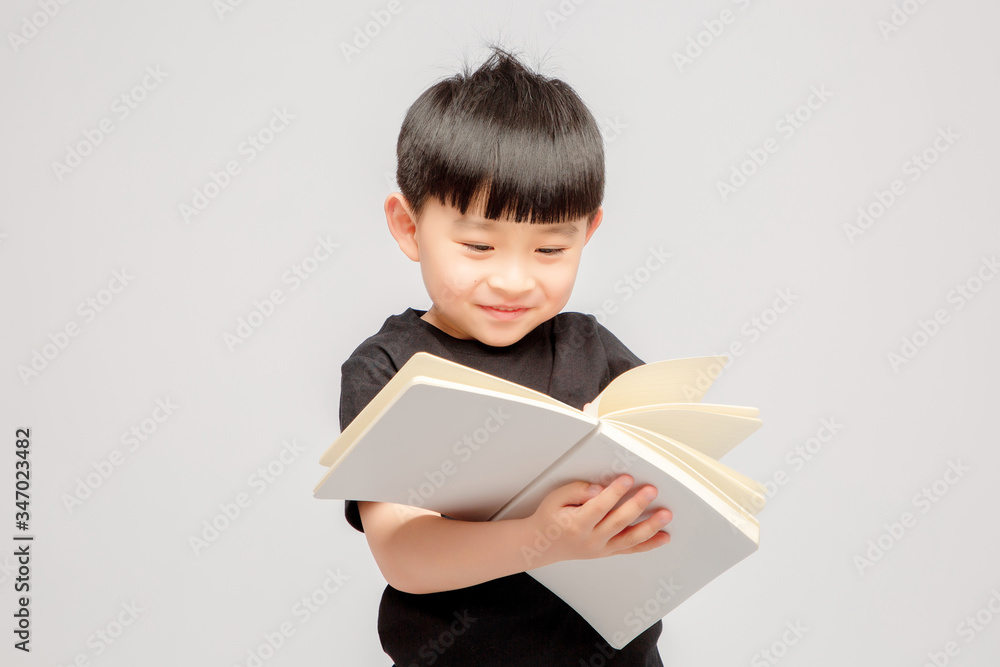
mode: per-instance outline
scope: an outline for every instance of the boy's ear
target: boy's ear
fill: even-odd
[[[415,238],[416,228],[416,222],[406,198],[399,192],[389,194],[385,201],[384,208],[389,231],[397,242],[401,250],[413,261],[419,261],[418,245]]]
[[[589,242],[591,237],[601,223],[603,216],[603,205],[597,209],[597,211],[595,215],[593,221],[586,230],[585,241],[584,245]]]

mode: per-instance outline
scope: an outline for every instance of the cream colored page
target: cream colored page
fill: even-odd
[[[715,487],[719,492],[721,497],[732,505],[751,514],[755,514],[763,508],[766,502],[766,490],[762,484],[682,443],[648,430],[621,423],[611,422],[615,425],[668,455],[679,459],[696,471]]]
[[[604,412],[601,416],[612,418],[620,414],[629,414],[654,409],[668,409],[689,410],[707,412],[752,418],[759,417],[759,409],[754,407],[704,403],[669,403],[653,404],[627,408],[611,412]]]
[[[748,417],[708,410],[706,404],[696,404],[700,409],[692,409],[685,407],[693,404],[674,404],[622,411],[606,414],[602,418],[643,428],[680,442],[714,459],[719,459],[754,432],[762,425],[761,420],[755,417]],[[731,406],[716,406],[725,410]]]
[[[660,361],[637,366],[616,377],[603,391],[596,402],[599,416],[621,410],[649,404],[700,402],[704,394],[727,361],[726,356],[706,356]]]

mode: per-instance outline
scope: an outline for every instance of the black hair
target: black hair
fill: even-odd
[[[593,116],[576,92],[563,81],[532,72],[507,50],[492,45],[492,55],[473,73],[467,64],[462,72],[439,82],[424,91],[408,109],[397,142],[397,184],[418,219],[429,196],[464,213],[477,204],[487,219],[511,218],[518,222],[543,223],[562,222],[588,216],[588,227],[603,200],[605,173],[603,138]]]

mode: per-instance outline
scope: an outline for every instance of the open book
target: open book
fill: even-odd
[[[577,479],[605,485],[624,472],[635,478],[634,490],[649,482],[659,494],[640,521],[662,506],[672,510],[669,544],[644,553],[560,562],[530,569],[530,562],[559,535],[540,533],[532,546],[523,549],[527,572],[570,605],[618,650],[713,579],[758,549],[759,525],[754,515],[765,503],[765,487],[716,460],[761,426],[757,408],[704,404],[701,397],[711,384],[709,368],[725,366],[726,356],[677,359],[640,365],[616,377],[584,412],[534,390],[422,351],[413,355],[322,455],[321,464],[331,467],[313,491],[316,498],[380,501],[422,507],[456,519],[482,521],[529,517],[549,491]]]

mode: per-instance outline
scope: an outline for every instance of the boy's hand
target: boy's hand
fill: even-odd
[[[597,558],[613,555],[645,552],[667,544],[671,537],[661,529],[673,518],[670,510],[661,509],[645,520],[633,526],[629,525],[645,511],[657,494],[655,487],[646,484],[617,509],[612,509],[633,485],[633,479],[628,475],[622,475],[605,488],[581,481],[568,484],[554,490],[545,497],[533,515],[526,519],[531,537],[542,533],[550,546],[542,552],[528,549],[532,556],[528,569],[564,560]]]

